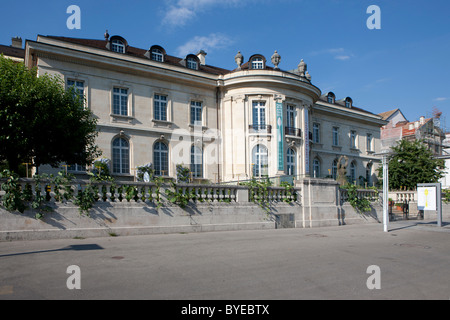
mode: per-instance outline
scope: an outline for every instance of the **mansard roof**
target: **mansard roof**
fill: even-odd
[[[106,46],[109,40],[88,39],[78,38],[74,38],[59,36],[45,36],[48,38],[71,43],[75,44],[108,51]],[[200,65],[198,70],[207,73],[211,74],[220,75],[226,74],[232,71],[221,68],[208,65]],[[135,47],[128,45],[126,51],[123,55],[128,55],[145,59],[149,60],[145,55],[149,49],[143,49]],[[181,58],[169,55],[166,54],[163,63],[171,65],[180,66],[180,62],[186,58]]]

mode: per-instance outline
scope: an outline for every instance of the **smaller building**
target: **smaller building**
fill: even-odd
[[[423,116],[417,121],[411,122],[406,119],[399,109],[389,111],[379,114],[385,120],[390,122],[381,128],[381,139],[382,149],[386,149],[390,147],[395,146],[397,141],[403,139],[410,141],[422,140],[432,152],[436,156],[441,156],[443,151],[443,141],[445,137],[444,133],[439,124],[439,117],[427,118]]]
[[[0,45],[0,54],[4,54],[4,57],[11,59],[18,62],[24,62],[25,54],[25,50],[22,43],[23,43],[22,38],[18,37],[13,37],[11,41],[11,45],[10,46],[4,45]]]

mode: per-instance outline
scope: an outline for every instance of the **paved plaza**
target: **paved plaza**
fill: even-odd
[[[431,299],[448,300],[450,296],[450,225],[440,228],[426,222],[404,222],[390,223],[390,233],[384,233],[382,224],[370,224],[308,229],[290,229],[179,234],[82,239],[0,242],[0,300],[19,299],[113,299],[210,300],[256,300],[353,299]],[[69,278],[76,274],[70,266],[78,267],[77,280],[80,288],[68,289]],[[379,288],[369,288],[374,279],[379,281]],[[374,278],[373,266],[378,267],[378,278]]]

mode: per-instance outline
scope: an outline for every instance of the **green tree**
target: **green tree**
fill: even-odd
[[[29,70],[23,63],[17,63],[0,55],[0,161],[6,161],[10,170],[16,172],[20,164],[31,160],[35,167],[46,163],[55,167],[62,163],[84,165],[90,163],[102,153],[95,144],[95,140],[98,134],[96,129],[97,121],[93,116],[91,111],[84,107],[84,101],[76,92],[74,88],[65,89],[64,82],[58,77],[45,74],[38,77],[36,69]]]
[[[443,178],[444,160],[434,158],[433,153],[420,141],[416,141],[400,140],[395,147],[392,148],[393,154],[388,158],[389,162],[388,171],[389,169],[389,188],[394,190],[404,188],[408,190],[412,190],[416,188],[418,183],[437,183],[442,176]],[[381,165],[378,169],[378,174],[381,179],[382,177],[382,169]]]

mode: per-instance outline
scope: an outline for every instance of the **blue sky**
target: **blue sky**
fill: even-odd
[[[208,53],[207,64],[229,69],[235,69],[234,57],[239,49],[246,59],[255,53],[263,54],[269,60],[276,49],[281,56],[280,69],[289,70],[295,69],[302,58],[306,62],[314,84],[324,92],[333,91],[339,99],[349,96],[354,100],[354,105],[375,113],[400,108],[408,120],[415,121],[421,116],[431,116],[434,106],[443,111],[447,130],[450,130],[450,18],[450,0],[415,1],[417,0],[224,0],[110,1],[96,0],[84,1],[23,1],[4,3],[0,23],[0,44],[10,44],[12,36],[20,36],[24,39],[36,40],[37,34],[102,39],[106,29],[113,35],[122,35],[130,45],[146,49],[155,43],[163,46],[169,55],[182,56],[203,49]],[[70,15],[65,12],[70,5],[78,5],[81,10],[81,30],[68,30],[66,23]],[[369,5],[377,5],[381,10],[381,30],[368,30],[366,22],[371,15],[366,12]]]

